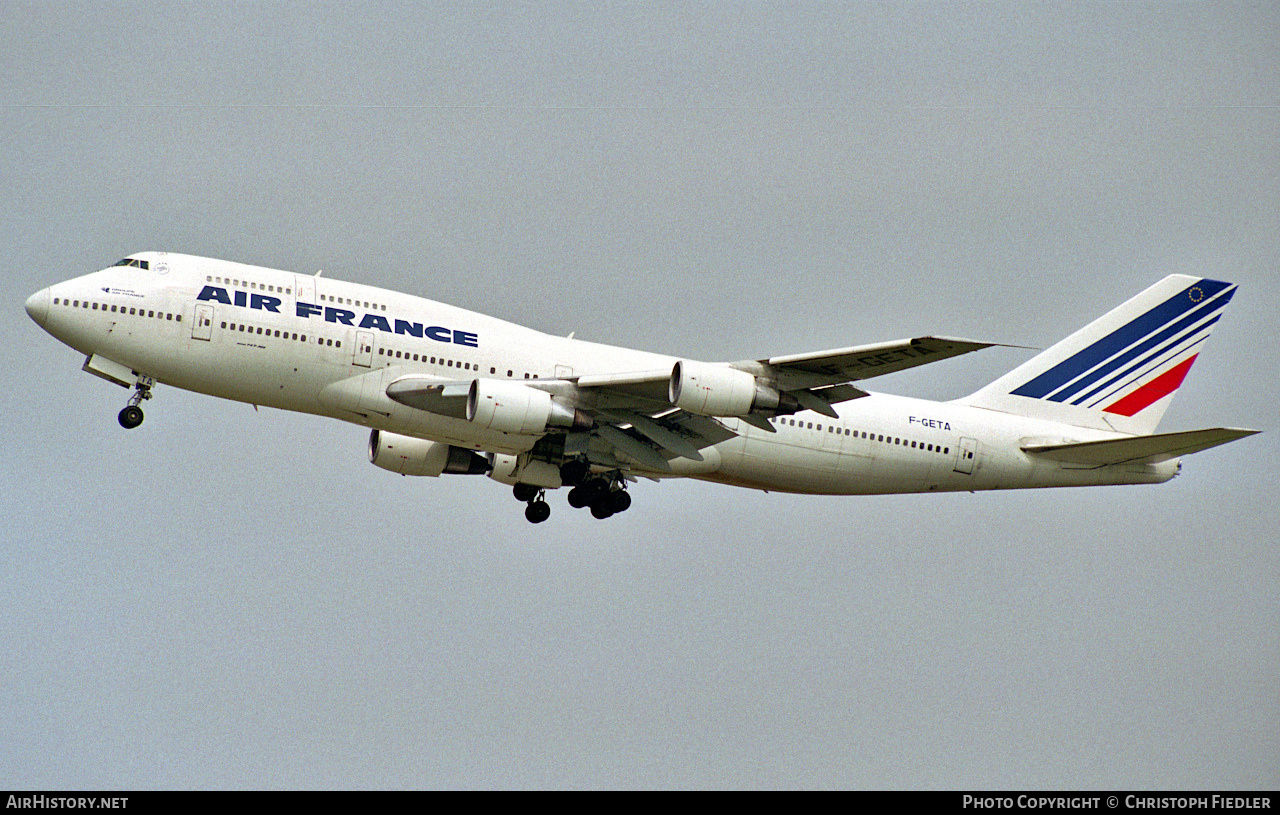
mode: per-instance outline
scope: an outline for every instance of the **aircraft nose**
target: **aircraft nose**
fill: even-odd
[[[26,311],[31,318],[43,328],[46,324],[51,300],[50,290],[46,288],[34,294],[28,298],[25,304]]]

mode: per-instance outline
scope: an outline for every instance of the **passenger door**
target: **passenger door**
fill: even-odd
[[[374,341],[374,335],[370,331],[356,331],[356,338],[353,361],[353,365],[367,368],[371,367]]]
[[[978,449],[978,443],[976,439],[965,437],[960,437],[959,443],[954,471],[965,474],[971,474],[975,465]]]
[[[192,338],[197,340],[210,341],[214,316],[214,310],[212,306],[207,304],[196,304],[192,327]]]

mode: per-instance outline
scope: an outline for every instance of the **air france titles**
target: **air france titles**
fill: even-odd
[[[352,310],[299,302],[295,305],[297,317],[306,318],[321,316],[327,322],[409,336],[472,347],[478,347],[478,336],[474,333],[438,326],[425,326],[421,323],[394,318],[390,319],[379,314],[365,313],[357,326],[355,320],[358,314]],[[266,311],[279,314],[282,302],[280,298],[237,290],[230,292],[223,288],[206,285],[197,297],[198,301],[208,301]]]

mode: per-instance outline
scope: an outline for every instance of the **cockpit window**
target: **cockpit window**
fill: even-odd
[[[122,266],[139,268],[145,270],[149,270],[149,262],[145,260],[134,259],[126,257],[115,263],[112,267],[120,267]]]

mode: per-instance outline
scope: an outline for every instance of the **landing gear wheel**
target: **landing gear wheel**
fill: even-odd
[[[120,411],[118,418],[119,424],[126,429],[132,429],[137,427],[143,422],[144,416],[143,411],[135,405],[129,405]]]
[[[602,496],[607,494],[610,485],[604,478],[592,478],[571,490],[568,496],[568,501],[572,507],[579,508],[589,506]]]
[[[599,498],[591,503],[590,507],[590,511],[593,517],[597,519],[606,519],[614,514],[610,497],[607,495]]]
[[[535,524],[540,523],[548,519],[551,513],[551,509],[545,501],[539,500],[529,502],[525,512],[525,516],[528,521]]]
[[[513,493],[516,499],[522,502],[530,502],[535,500],[540,492],[540,488],[534,485],[522,483],[517,483],[513,489]]]
[[[587,461],[580,459],[574,459],[565,462],[560,468],[560,475],[563,484],[572,487],[580,486],[590,474],[590,465]]]
[[[624,512],[631,506],[632,500],[628,492],[620,489],[613,492],[608,496],[610,507],[613,514]]]

